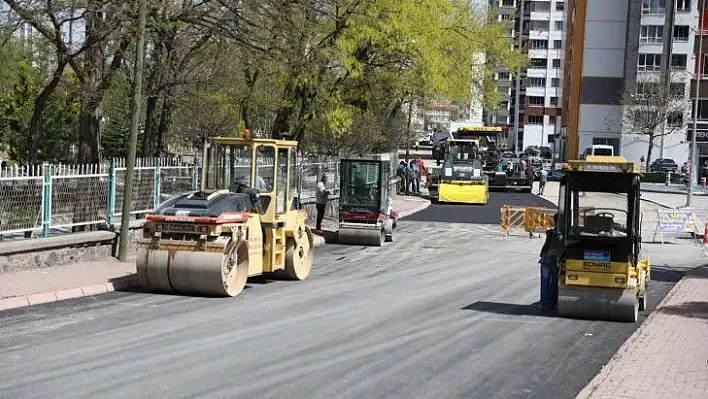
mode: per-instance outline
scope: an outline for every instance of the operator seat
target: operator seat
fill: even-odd
[[[585,217],[585,231],[589,233],[595,234],[599,234],[601,232],[611,232],[614,227],[614,221],[612,217],[604,216],[593,215],[589,215]]]

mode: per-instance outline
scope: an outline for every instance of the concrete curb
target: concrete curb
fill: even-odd
[[[128,288],[139,286],[139,282],[134,274],[111,282],[95,284],[79,287],[68,288],[49,292],[10,297],[0,299],[0,311],[23,307],[52,302],[101,294]]]
[[[672,298],[690,275],[686,275],[678,282],[673,287],[642,324],[620,347],[616,353],[602,368],[598,374],[577,394],[576,399],[586,399],[591,398],[595,390],[601,385],[605,383],[611,372],[623,356],[630,355],[629,348],[634,342],[640,339],[655,317],[664,306],[666,302]]]
[[[399,212],[398,216],[400,220],[401,219],[421,211],[427,208],[432,204],[430,200],[424,200],[426,201],[421,201],[421,205],[418,206],[414,208]]]

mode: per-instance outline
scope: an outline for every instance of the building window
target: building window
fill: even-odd
[[[533,58],[532,57],[531,62],[532,67],[536,67],[545,68],[547,67],[547,59],[543,58]]]
[[[550,10],[550,3],[548,2],[531,2],[530,10],[533,12],[549,12]]]
[[[498,72],[497,75],[497,79],[501,81],[506,81],[510,80],[510,73],[508,72]]]
[[[698,105],[698,120],[703,121],[704,121],[708,120],[708,99],[700,99]],[[693,111],[694,107],[695,101],[696,100],[692,101],[691,112],[692,119],[695,115]]]
[[[552,78],[552,87],[560,87],[560,79],[558,78]]]
[[[679,128],[683,126],[683,112],[681,111],[675,111],[667,115],[667,126],[671,127],[672,128]]]
[[[541,31],[548,31],[550,27],[549,21],[541,21],[533,20],[529,22],[529,28],[530,30]]]
[[[545,78],[535,77],[529,77],[528,80],[527,86],[530,87],[545,87],[546,80]]]
[[[558,102],[558,97],[550,97],[550,104],[556,106],[558,105],[559,101]]]
[[[556,21],[555,20],[554,25],[555,30],[563,30],[563,21]]]
[[[528,115],[527,119],[527,123],[533,125],[542,125],[543,123],[543,115]]]
[[[642,13],[647,14],[659,14],[664,13],[665,9],[665,0],[642,0]]]
[[[649,71],[656,71],[660,70],[661,60],[661,54],[639,54],[638,67],[638,72]]]
[[[687,55],[685,54],[672,54],[671,59],[671,66],[672,70],[681,71],[682,71],[686,70],[687,62]]]
[[[652,96],[658,94],[658,84],[650,82],[637,82],[636,92],[637,96]]]
[[[529,47],[531,49],[548,49],[548,42],[547,40],[533,39],[534,40],[530,40]]]
[[[561,66],[561,60],[559,59],[554,59],[553,58],[552,63],[553,68],[560,68]]]
[[[556,11],[563,11],[564,9],[564,2],[557,2],[556,5]]]
[[[553,44],[553,48],[556,49],[561,49],[562,47],[562,40],[554,40]]]
[[[642,25],[640,32],[640,42],[645,43],[658,43],[663,41],[663,26],[657,25]]]
[[[544,97],[540,96],[527,96],[529,106],[534,107],[543,107],[544,105]]]
[[[510,21],[514,20],[514,15],[508,14],[500,14],[499,18],[501,22],[502,21]]]
[[[673,33],[674,41],[679,42],[687,42],[689,38],[689,26],[681,25],[676,25],[678,26],[674,26]]]
[[[501,0],[501,6],[508,7],[515,7],[515,0]]]
[[[690,12],[691,10],[691,1],[693,0],[676,0],[676,11],[679,12]]]
[[[686,85],[683,83],[671,83],[669,88],[671,96],[674,98],[685,97],[686,93]]]

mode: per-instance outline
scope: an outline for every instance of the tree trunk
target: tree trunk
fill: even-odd
[[[51,79],[47,85],[40,92],[35,101],[33,112],[30,122],[28,132],[27,143],[28,149],[27,158],[27,162],[30,166],[36,164],[37,160],[37,143],[40,139],[41,132],[40,131],[43,113],[46,107],[47,101],[58,85],[61,79],[64,70],[67,63],[62,60],[56,67]]]
[[[142,156],[145,158],[150,158],[155,155],[156,147],[156,135],[158,124],[158,116],[159,118],[157,107],[158,98],[159,94],[155,91],[150,90],[148,96],[146,103],[146,108],[145,123],[142,141]]]
[[[159,126],[157,131],[156,148],[155,157],[159,157],[165,154],[165,148],[164,141],[167,136],[171,126],[172,118],[175,107],[175,102],[173,98],[173,89],[168,89],[166,93],[163,94],[163,101]]]
[[[654,142],[655,138],[654,134],[649,134],[649,140],[647,152],[646,165],[646,171],[648,172],[650,171],[651,159],[652,154],[654,146]]]

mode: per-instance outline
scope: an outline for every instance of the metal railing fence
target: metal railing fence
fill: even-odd
[[[0,240],[53,236],[70,233],[78,229],[87,228],[109,229],[120,221],[124,193],[125,159],[115,159],[109,162],[93,165],[43,165],[28,167],[10,167],[0,170]],[[139,159],[136,163],[131,213],[134,219],[149,212],[170,196],[200,188],[201,166],[187,164],[171,159]],[[316,186],[322,173],[328,176],[328,188],[337,190],[339,185],[339,164],[337,159],[329,159],[323,162],[310,162],[298,164],[298,172],[301,203],[314,202]]]

